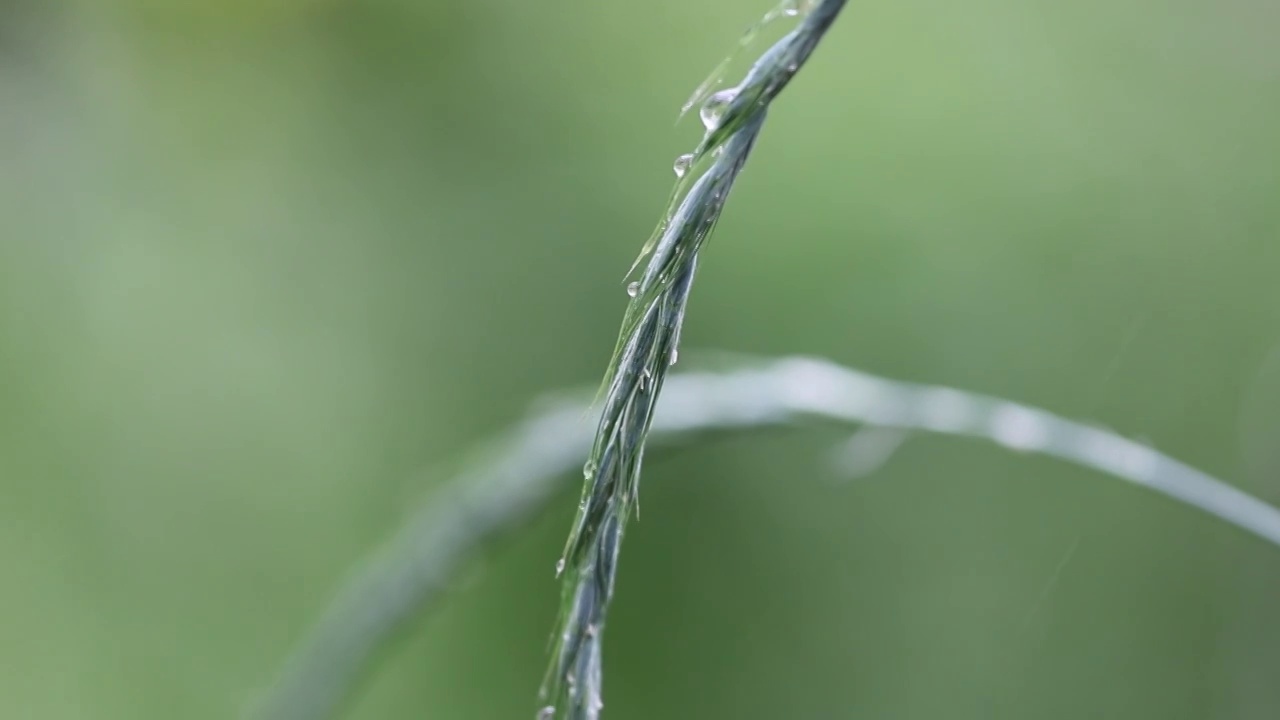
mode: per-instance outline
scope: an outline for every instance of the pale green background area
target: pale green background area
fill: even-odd
[[[0,3],[0,718],[230,719],[250,705],[357,559],[430,495],[457,457],[518,417],[540,391],[599,380],[626,300],[621,280],[670,190],[672,158],[694,145],[697,122],[674,126],[676,109],[767,1],[99,0]],[[705,255],[684,337],[685,349],[814,354],[879,373],[1007,396],[1116,429],[1280,503],[1280,9],[1264,0],[852,2],[810,64],[780,100]],[[686,447],[647,462],[642,520],[628,535],[606,650],[606,718],[738,718],[1252,720],[1280,715],[1280,551],[1182,506],[1084,470],[958,440],[916,439],[875,476],[843,483],[829,462],[844,433],[807,427]],[[437,609],[388,651],[348,718],[531,718],[558,594],[552,571],[574,504],[567,494],[558,509],[484,554]]]

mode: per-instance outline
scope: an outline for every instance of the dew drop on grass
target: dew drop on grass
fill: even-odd
[[[678,358],[678,349],[673,348],[671,351],[668,364],[673,367],[677,362]]]
[[[803,14],[806,14],[811,11],[814,4],[813,0],[784,0],[780,8],[782,14],[788,17],[796,17]]]
[[[705,128],[709,130],[717,129],[726,110],[739,93],[739,89],[735,87],[719,91],[711,95],[702,106],[700,110],[700,116]]]
[[[686,173],[692,164],[694,157],[693,153],[686,153],[677,157],[674,163],[673,168],[675,175],[679,178],[683,178]]]
[[[627,285],[626,290],[628,297],[634,298],[638,296],[640,288],[640,282],[632,282]]]
[[[554,706],[545,706],[538,711],[535,720],[550,720],[555,716],[556,710]]]
[[[585,480],[591,480],[594,476],[598,466],[594,460],[588,460],[583,467],[583,475]]]
[[[556,571],[556,576],[559,577],[563,572],[565,568],[566,564],[566,559],[562,557],[558,559],[555,567]]]

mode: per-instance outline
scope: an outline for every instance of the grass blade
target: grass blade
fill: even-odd
[[[602,707],[602,639],[616,575],[618,555],[627,523],[636,508],[642,459],[656,404],[669,367],[673,364],[699,251],[713,232],[730,193],[764,125],[769,106],[804,65],[845,4],[845,0],[822,0],[797,4],[783,3],[762,22],[784,14],[800,16],[799,25],[763,53],[736,87],[709,94],[724,66],[700,87],[685,110],[701,100],[700,116],[707,132],[690,157],[681,159],[694,173],[679,178],[666,211],[628,276],[643,262],[645,269],[628,293],[632,295],[601,389],[603,411],[584,468],[584,485],[578,511],[556,571],[564,579],[560,615],[552,641],[552,658],[540,692],[540,719],[596,720]]]

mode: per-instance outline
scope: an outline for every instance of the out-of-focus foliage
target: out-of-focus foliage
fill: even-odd
[[[225,719],[248,707],[355,560],[422,499],[469,444],[504,426],[542,389],[599,380],[626,298],[620,278],[650,230],[669,188],[671,159],[693,147],[698,128],[671,125],[681,101],[768,2],[713,0],[634,3],[353,0],[88,0],[0,5],[0,569],[0,717]],[[1276,502],[1280,494],[1280,58],[1277,10],[1254,0],[1102,2],[857,2],[777,106],[703,261],[683,346],[820,355],[889,375],[996,393],[1109,425]],[[803,431],[692,447],[646,464],[642,521],[629,533],[606,652],[607,718],[1272,718],[1280,707],[1280,556],[1270,547],[1169,502],[1069,467],[944,440],[914,442],[873,478],[841,484],[827,462],[833,432]],[[351,709],[351,718],[530,718],[558,593],[552,572],[573,508],[566,507],[487,557],[435,615],[409,630]]]

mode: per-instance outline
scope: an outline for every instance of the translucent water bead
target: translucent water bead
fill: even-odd
[[[785,0],[779,8],[782,14],[788,17],[795,17],[809,12],[814,4],[813,0]]]
[[[673,168],[675,175],[679,178],[683,178],[691,166],[694,158],[693,153],[686,153],[677,157],[674,163]]]
[[[700,116],[705,128],[709,131],[718,127],[725,112],[739,93],[739,88],[735,87],[719,91],[711,95],[700,108]]]

